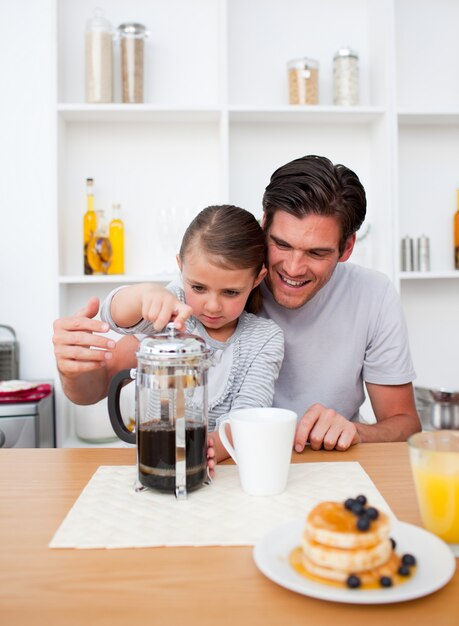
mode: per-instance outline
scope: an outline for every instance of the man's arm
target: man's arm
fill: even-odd
[[[356,427],[361,442],[406,441],[411,434],[421,430],[421,426],[415,403],[412,383],[401,385],[381,385],[366,383],[368,393],[377,422],[369,425],[357,423]]]
[[[335,411],[327,408],[320,404],[315,404],[306,411],[298,424],[295,437],[295,448],[296,452],[302,452],[308,440],[312,449],[317,450],[323,447],[328,450],[334,449],[345,450],[356,443],[369,442],[405,441],[413,433],[419,431],[421,427],[415,404],[412,384],[396,385],[379,385],[367,383],[367,389],[376,418],[376,424],[363,424],[351,422]]]

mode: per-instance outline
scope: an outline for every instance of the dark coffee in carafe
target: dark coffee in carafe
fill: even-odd
[[[166,332],[144,338],[140,344],[137,355],[137,368],[123,370],[115,375],[110,384],[108,403],[110,420],[115,432],[122,440],[132,444],[137,443],[138,451],[137,455],[138,479],[142,486],[174,494],[178,500],[186,499],[187,492],[199,488],[207,481],[207,428],[208,412],[207,371],[210,364],[211,351],[201,337],[179,332],[172,321],[167,325]],[[120,411],[120,394],[122,386],[132,380],[136,381],[136,421],[135,434],[127,429]]]
[[[139,479],[143,486],[166,492],[175,493],[175,476],[176,454],[175,430],[167,422],[151,421],[142,423],[137,435],[138,451]],[[206,444],[207,434],[207,428],[201,423],[186,422],[186,489],[191,491],[201,486],[206,478],[207,458],[207,448]]]

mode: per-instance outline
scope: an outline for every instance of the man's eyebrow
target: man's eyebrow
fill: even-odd
[[[271,239],[276,243],[281,244],[285,246],[292,247],[291,244],[280,238],[272,234],[269,234],[270,239]]]
[[[336,250],[333,246],[331,247],[325,246],[322,246],[309,249],[309,252],[324,253],[332,253]],[[276,243],[286,247],[293,248],[292,244],[281,239],[275,235],[269,234],[270,239]],[[307,250],[301,249],[305,252]]]

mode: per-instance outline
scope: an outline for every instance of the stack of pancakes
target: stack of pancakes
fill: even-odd
[[[308,515],[302,541],[302,563],[307,572],[327,580],[347,583],[350,587],[381,582],[381,577],[393,577],[401,563],[393,548],[393,543],[390,538],[390,522],[388,516],[372,507],[366,507],[366,497],[360,496],[356,499],[350,499],[345,502],[323,502],[316,506]]]

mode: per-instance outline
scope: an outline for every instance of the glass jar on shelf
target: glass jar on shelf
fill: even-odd
[[[113,33],[111,24],[103,15],[103,9],[95,9],[93,18],[89,19],[86,25],[85,40],[85,80],[86,102],[91,103],[109,103],[113,102]]]
[[[149,37],[149,33],[144,25],[137,23],[123,23],[118,28],[118,35],[120,43],[121,55],[122,103],[143,103],[144,99],[144,40]]]
[[[289,104],[319,104],[318,78],[319,64],[316,60],[304,57],[305,58],[294,59],[288,62],[287,66],[288,70],[289,90]]]
[[[335,52],[333,69],[334,87],[334,105],[351,106],[359,105],[359,77],[358,54],[348,47],[342,47]]]

